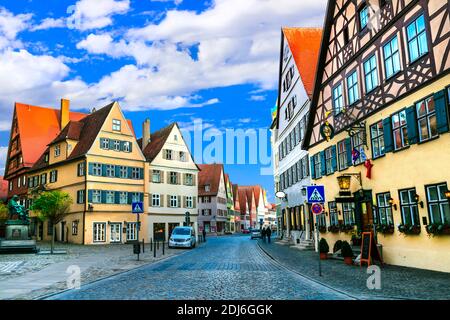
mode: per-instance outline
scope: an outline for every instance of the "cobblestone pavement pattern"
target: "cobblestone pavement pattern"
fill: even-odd
[[[250,240],[248,236],[225,237],[209,238],[206,244],[188,252],[170,259],[134,270],[106,279],[51,297],[51,299],[71,300],[104,299],[201,299],[205,300],[212,299],[248,300],[259,299],[263,300],[278,299],[349,299],[349,297],[297,275],[276,264],[266,255],[259,248],[256,241]]]

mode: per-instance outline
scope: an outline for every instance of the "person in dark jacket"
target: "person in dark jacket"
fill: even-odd
[[[202,232],[203,236],[203,241],[206,242],[206,231],[204,227]]]
[[[264,242],[265,242],[265,238],[266,234],[264,227],[263,229],[262,227],[260,233],[261,231],[261,237],[263,241]]]
[[[272,242],[271,241],[271,228],[272,227],[268,226],[265,233],[266,233],[267,239],[268,239],[268,243]]]

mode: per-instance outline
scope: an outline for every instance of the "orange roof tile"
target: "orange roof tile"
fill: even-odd
[[[5,201],[6,201],[8,194],[8,181],[6,180],[4,180],[3,176],[0,176],[0,200]]]
[[[15,105],[21,144],[23,160],[25,166],[31,166],[37,161],[48,144],[58,136],[60,132],[60,110],[24,104],[20,103],[16,103]],[[75,112],[70,112],[69,120],[74,121],[78,121],[85,117],[86,114]]]
[[[198,196],[214,196],[218,193],[221,176],[223,173],[224,167],[223,169],[223,164],[199,164],[200,171],[198,175]],[[205,185],[210,185],[210,192],[205,191]]]
[[[286,38],[298,69],[305,89],[309,97],[312,97],[317,66],[322,36],[322,29],[318,28],[281,28]]]

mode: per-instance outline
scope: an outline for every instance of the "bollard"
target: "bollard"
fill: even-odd
[[[157,250],[159,250],[159,241],[157,241]]]
[[[163,242],[162,247],[162,253],[164,256],[165,252],[165,242]]]
[[[156,258],[156,242],[153,242],[153,248],[154,258]]]
[[[146,253],[145,252],[144,246],[145,242],[143,238],[142,245],[142,253]]]
[[[152,238],[150,238],[150,251],[152,251]]]

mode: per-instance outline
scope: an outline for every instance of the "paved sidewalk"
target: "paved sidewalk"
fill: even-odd
[[[258,243],[263,250],[279,263],[290,269],[336,289],[347,293],[360,299],[450,299],[450,273],[445,273],[390,265],[386,265],[381,268],[381,290],[369,290],[367,287],[367,280],[370,275],[367,272],[367,267],[353,266],[345,265],[343,261],[329,259],[322,262],[322,276],[320,277],[318,271],[318,254],[313,251],[303,251],[284,245],[275,244],[274,238],[270,244],[258,239]]]
[[[172,249],[165,249],[165,255],[162,255],[162,246],[157,252],[156,257],[153,257],[153,253],[147,245],[145,253],[140,255],[140,261],[137,261],[136,256],[132,252],[132,245],[92,246],[58,245],[58,250],[62,247],[68,251],[68,255],[25,255],[21,254],[11,255],[6,255],[1,257],[4,262],[7,259],[13,261],[17,259],[27,259],[26,263],[39,266],[36,271],[22,272],[18,269],[18,274],[13,274],[0,280],[0,300],[5,299],[35,299],[45,295],[56,293],[67,289],[67,280],[70,275],[67,271],[68,267],[75,265],[80,268],[81,281],[81,285],[115,274],[129,270],[185,252],[184,250]],[[46,264],[41,265],[41,261],[44,256]]]

